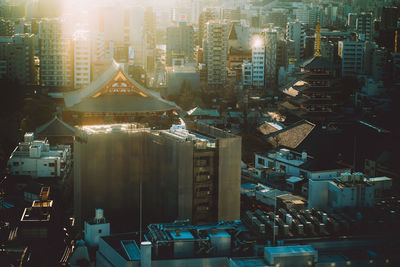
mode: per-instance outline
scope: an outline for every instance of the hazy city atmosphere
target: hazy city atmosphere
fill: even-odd
[[[19,0],[0,0],[0,266],[142,267],[209,266],[235,267],[288,266],[400,266],[400,161],[396,151],[400,149],[400,0]]]

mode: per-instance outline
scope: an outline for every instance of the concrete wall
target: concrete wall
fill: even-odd
[[[80,224],[86,219],[94,217],[94,208],[102,208],[106,219],[110,221],[113,231],[133,230],[138,228],[139,220],[140,180],[142,180],[143,223],[166,222],[178,219],[191,219],[193,149],[192,142],[180,142],[145,132],[135,133],[114,133],[89,135],[86,143],[75,143],[75,163],[74,168],[75,184],[75,214]]]

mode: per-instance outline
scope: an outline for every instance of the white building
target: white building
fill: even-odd
[[[12,153],[8,161],[8,170],[11,175],[15,175],[32,176],[33,178],[46,177],[61,177],[68,172],[71,166],[71,153],[70,146],[58,146],[54,148],[51,148],[47,140],[34,140],[34,133],[26,133],[24,136],[24,142],[20,142],[19,144]]]
[[[294,44],[295,48],[294,54],[296,59],[300,60],[304,58],[305,38],[306,36],[304,24],[298,21],[294,21],[296,22],[288,22],[286,31],[287,39],[288,40],[293,40],[295,45]]]
[[[63,32],[63,22],[58,19],[46,19],[39,22],[39,41],[40,73],[40,84],[43,85],[58,87],[72,87],[73,83],[73,61],[72,38]]]
[[[74,88],[76,89],[83,88],[89,85],[91,80],[91,40],[88,31],[80,30],[76,31],[73,37],[74,55]]]
[[[253,86],[262,87],[264,86],[265,79],[265,45],[263,40],[259,39],[257,39],[254,44],[252,48],[252,82]]]
[[[97,246],[99,245],[100,237],[110,235],[110,223],[107,223],[104,216],[103,215],[103,210],[101,209],[96,209],[95,212],[95,217],[90,221],[89,222],[85,221],[84,230],[84,234],[86,243],[91,247]]]
[[[341,173],[348,172],[351,170],[336,163],[324,164],[324,166],[320,166],[320,163],[311,156],[306,153],[307,152],[300,153],[287,149],[279,149],[281,150],[276,150],[270,153],[255,153],[255,168],[277,168],[285,171],[287,175],[311,179],[332,179],[340,176]]]
[[[341,60],[341,70],[342,76],[352,76],[362,74],[364,69],[364,42],[348,41],[339,41],[338,46],[338,54]]]
[[[337,179],[316,180],[312,179],[309,180],[308,199],[308,209],[315,208],[324,210],[333,209],[340,209],[348,207],[353,208],[370,207],[374,205],[375,195],[375,189],[373,185],[364,181],[363,173],[353,173],[348,172],[343,174]]]

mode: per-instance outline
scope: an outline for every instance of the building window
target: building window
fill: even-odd
[[[55,163],[49,163],[49,167],[54,167],[55,165]]]
[[[19,164],[19,162],[13,162],[13,166],[18,166]]]
[[[258,164],[263,165],[265,164],[265,160],[262,158],[258,158]]]
[[[99,228],[98,233],[102,233],[102,229],[100,229]]]

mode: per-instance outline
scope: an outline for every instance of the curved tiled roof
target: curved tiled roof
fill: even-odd
[[[88,87],[76,91],[65,93],[64,96],[65,104],[68,110],[86,112],[152,112],[174,110],[178,110],[180,109],[175,103],[164,99],[156,92],[146,88],[127,75],[118,63],[114,61],[110,67],[97,79],[91,83]],[[122,77],[134,88],[135,93],[125,94],[102,94],[101,92],[110,87],[110,85],[117,76]]]

